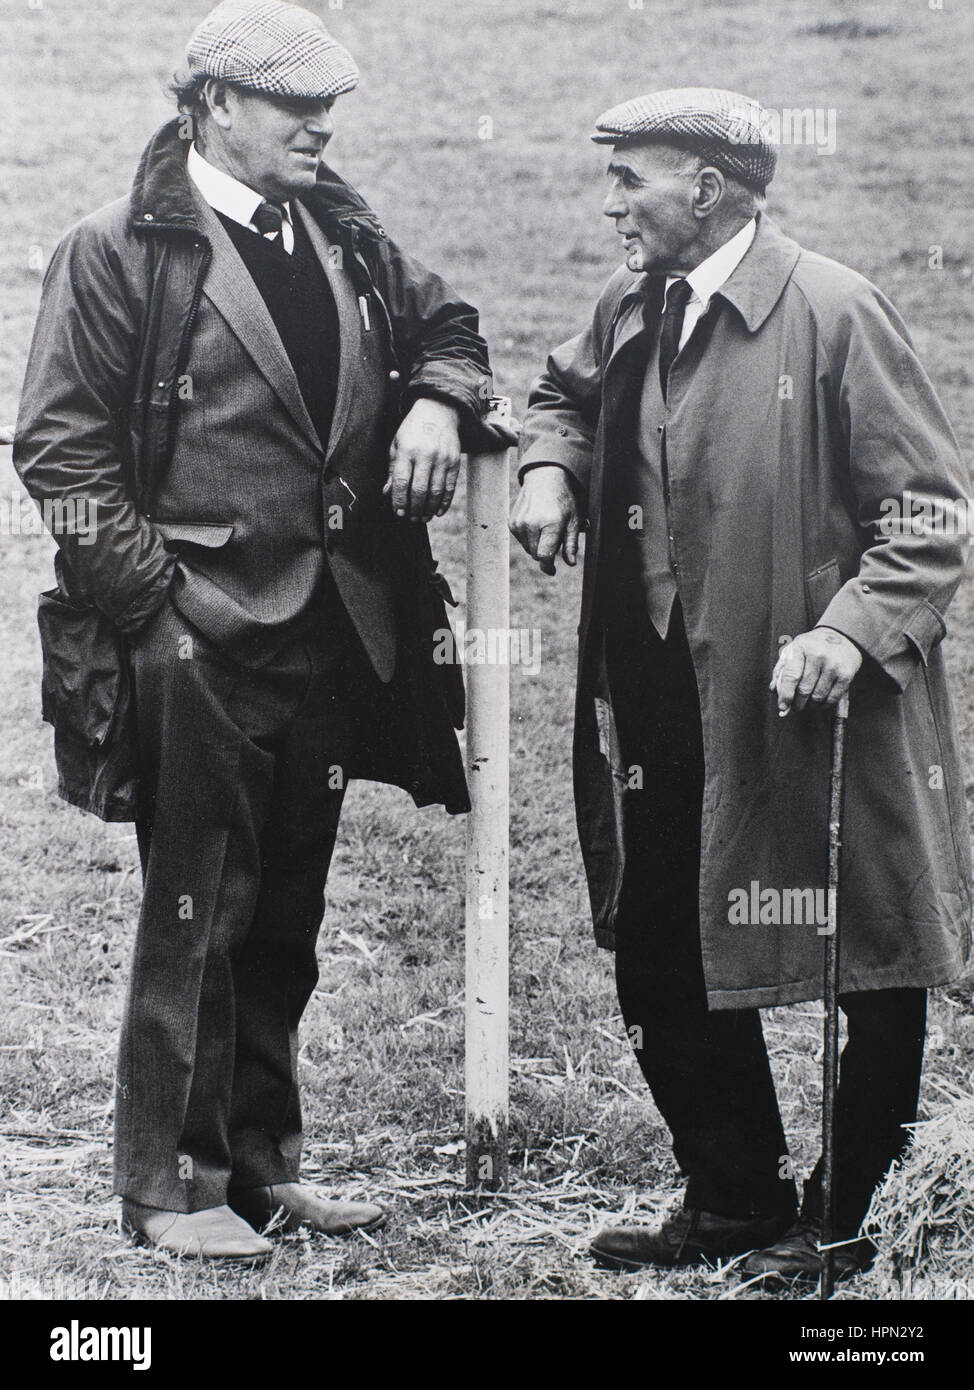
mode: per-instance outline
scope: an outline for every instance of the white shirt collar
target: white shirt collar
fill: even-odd
[[[705,312],[712,297],[730,277],[740,263],[753,241],[756,231],[756,219],[752,218],[743,228],[685,276],[692,291],[691,303],[697,301]],[[666,291],[678,277],[668,276],[666,283]]]
[[[262,195],[230,175],[215,167],[200,154],[194,142],[190,146],[187,158],[187,172],[208,204],[216,211],[238,223],[255,231],[252,220],[259,205],[265,201]],[[291,216],[289,203],[283,203],[285,218],[290,222]]]

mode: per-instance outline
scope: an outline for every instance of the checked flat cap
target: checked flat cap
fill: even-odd
[[[293,97],[326,99],[351,90],[358,84],[359,72],[349,52],[330,36],[317,16],[304,8],[276,0],[225,0],[209,13],[193,33],[187,45],[186,60],[191,73],[212,76],[261,92]]]
[[[730,176],[761,192],[774,176],[778,152],[770,137],[771,117],[757,101],[735,92],[709,88],[676,88],[648,94],[613,107],[598,118],[593,141],[604,144],[623,144],[641,140],[674,144],[693,151]]]

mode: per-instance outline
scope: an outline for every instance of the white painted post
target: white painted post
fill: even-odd
[[[467,664],[467,768],[472,808],[467,823],[466,913],[466,1173],[468,1189],[498,1190],[507,1186],[508,1079],[509,775],[509,664],[506,660]],[[509,652],[509,482],[506,451],[470,456],[468,466],[467,513],[467,587],[466,630],[495,636],[487,651]],[[493,398],[489,421],[509,424],[511,404],[506,398]]]

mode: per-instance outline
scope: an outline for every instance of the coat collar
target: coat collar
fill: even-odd
[[[132,224],[140,231],[180,231],[198,235],[203,234],[192,184],[185,169],[190,137],[181,134],[187,126],[186,118],[176,117],[160,128],[152,138],[143,153],[134,179],[130,202]],[[385,233],[378,220],[358,193],[327,165],[319,167],[317,186],[301,197],[301,202],[323,226],[327,234],[336,235],[343,226],[369,232],[374,236],[384,239]]]
[[[801,253],[799,245],[784,234],[766,214],[760,212],[757,217],[757,230],[752,244],[735,270],[719,289],[715,297],[722,297],[737,309],[750,333],[758,332],[778,302],[790,278]],[[623,299],[623,304],[632,297],[648,299],[656,297],[661,304],[666,276],[642,273]]]
[[[793,272],[801,253],[797,243],[780,231],[776,224],[762,213],[758,215],[757,232],[750,248],[734,271],[718,292],[737,309],[751,333],[757,332],[777,305]]]

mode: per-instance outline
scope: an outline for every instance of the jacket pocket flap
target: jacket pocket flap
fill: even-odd
[[[813,625],[819,621],[829,604],[839,591],[842,586],[838,560],[832,559],[806,575],[805,582],[806,598],[809,622]]]
[[[166,542],[185,542],[209,548],[219,548],[227,544],[233,534],[234,528],[232,524],[193,522],[166,522],[154,521],[153,525],[162,535]]]

